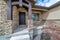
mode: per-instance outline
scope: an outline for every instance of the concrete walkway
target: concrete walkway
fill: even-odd
[[[27,28],[18,28],[18,30],[17,28],[13,34],[11,34],[0,37],[1,40],[30,40],[30,36],[29,33],[30,33]],[[42,32],[41,28],[42,30],[42,27],[38,27],[36,28],[37,30],[37,36],[32,40],[40,40],[40,37]],[[34,31],[34,33],[35,33],[35,32]]]
[[[27,28],[22,30],[21,30],[19,28],[16,30],[14,30],[19,32],[12,33],[14,34],[12,35],[16,35],[14,36],[13,36],[9,39],[12,40],[30,40],[30,37],[29,32]],[[36,40],[40,40],[40,36],[42,32],[41,28],[42,30],[42,27],[37,27],[38,32],[37,30],[38,34],[37,32],[38,35],[33,39]],[[17,30],[19,30],[21,31],[19,31]]]
[[[22,28],[19,28],[15,30],[15,33],[13,33],[11,38],[9,39],[12,40],[30,40],[30,37],[29,32],[27,28],[23,28],[23,31]],[[41,27],[37,27],[38,33],[38,35],[33,39],[36,40],[40,40],[40,36],[42,32],[41,28],[42,29]],[[20,29],[21,29],[21,30],[20,31]]]
[[[23,30],[15,33],[12,35],[16,35],[17,36],[13,36],[9,39],[12,40],[30,40],[30,38],[29,33],[27,29],[25,29]],[[18,36],[18,34],[19,34],[19,35]]]

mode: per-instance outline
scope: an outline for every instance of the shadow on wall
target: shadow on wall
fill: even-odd
[[[41,26],[45,24],[47,20],[46,20],[49,14],[48,12],[44,12],[42,15],[42,21],[40,23]]]

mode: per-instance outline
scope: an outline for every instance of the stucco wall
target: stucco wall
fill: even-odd
[[[54,8],[43,14],[43,19],[49,20],[50,18],[50,20],[53,19],[60,19],[60,6],[59,6],[55,8]]]
[[[42,25],[45,25],[44,28],[45,26],[44,31],[45,33],[50,36],[51,40],[60,40],[60,6],[57,7],[52,9],[42,15],[42,19],[45,20],[44,24]]]
[[[52,9],[47,12],[46,12],[42,15],[42,19],[47,21],[44,22],[47,23],[45,22],[49,23],[50,22],[48,21],[56,23],[58,25],[60,25],[60,6],[59,6],[57,7],[56,7]]]

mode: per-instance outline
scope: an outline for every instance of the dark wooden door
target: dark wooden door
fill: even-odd
[[[19,25],[26,25],[26,21],[25,12],[19,12]]]

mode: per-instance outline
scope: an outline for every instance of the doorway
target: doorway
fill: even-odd
[[[19,25],[26,25],[26,17],[25,14],[26,16],[25,12],[19,12]]]

